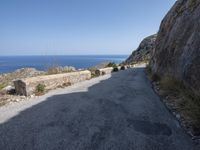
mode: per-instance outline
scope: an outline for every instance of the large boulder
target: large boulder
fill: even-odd
[[[175,4],[165,17],[162,22],[158,34],[156,42],[156,47],[153,53],[153,58],[151,62],[151,65],[154,72],[161,76],[165,75],[173,77],[183,82],[190,87],[196,90],[200,91],[200,0],[177,0]]]
[[[131,64],[141,62],[146,62],[150,60],[153,50],[154,48],[155,50],[155,43],[157,35],[156,34],[145,38],[141,43],[137,49],[138,50],[133,51],[133,52],[125,62],[127,64]]]

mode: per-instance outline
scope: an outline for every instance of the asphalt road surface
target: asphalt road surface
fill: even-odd
[[[135,68],[104,76],[80,83],[64,89],[60,89],[53,91],[41,97],[26,101],[7,105],[0,108],[0,150],[194,150],[195,148],[191,139],[182,129],[179,124],[166,108],[152,89],[150,84],[145,75],[143,68]]]

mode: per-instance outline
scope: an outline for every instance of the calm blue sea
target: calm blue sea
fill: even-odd
[[[54,66],[73,66],[77,68],[78,69],[82,68],[86,68],[91,67],[104,62],[111,62],[120,63],[125,60],[128,56],[126,55],[90,55],[86,56],[0,56],[0,73],[6,73],[15,71],[17,69],[29,67],[35,68],[39,70],[47,70],[49,67]]]

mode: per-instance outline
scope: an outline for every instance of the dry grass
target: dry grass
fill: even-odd
[[[146,66],[146,72],[150,80],[154,82],[160,81],[161,77],[160,79],[160,76],[155,73],[154,74],[149,64]]]
[[[186,87],[184,83],[175,79],[171,77],[165,77],[160,80],[160,88],[165,92],[162,94],[175,97],[174,101],[177,106],[177,110],[186,116],[186,117],[191,119],[192,120],[192,124],[194,128],[198,128],[200,131],[200,96],[195,93],[194,91],[187,87]]]
[[[53,67],[49,67],[47,71],[47,75],[57,74],[66,73],[72,72],[76,71],[71,68],[66,68],[58,66],[51,66]]]
[[[174,103],[172,104],[176,106],[175,107],[176,111],[180,113],[184,117],[185,121],[192,125],[194,131],[198,134],[200,134],[200,97],[199,93],[193,92],[195,91],[186,86],[185,85],[183,82],[179,81],[173,77],[167,76],[161,78],[156,74],[154,73],[149,65],[147,65],[146,70],[146,72],[151,81],[158,82],[159,82],[159,86],[160,90],[159,94],[165,97],[168,96],[170,100],[169,104],[170,103]]]
[[[0,90],[1,90],[6,87],[6,84],[0,83]]]
[[[47,73],[48,75],[55,74],[59,74],[60,72],[58,68],[56,67],[50,67],[49,69],[48,67]]]

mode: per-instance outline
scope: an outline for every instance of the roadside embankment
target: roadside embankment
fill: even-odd
[[[43,72],[37,75],[38,74],[29,75],[28,71],[31,70],[26,71],[26,74],[20,77],[20,75],[16,76],[19,78],[14,78],[13,76],[7,80],[6,81],[7,85],[1,89],[0,90],[0,106],[12,102],[18,102],[35,96],[39,96],[44,94],[51,90],[58,88],[63,88],[67,86],[87,80],[91,79],[92,78],[97,77],[119,71],[120,70],[124,70],[134,66],[120,66],[116,65],[116,67],[109,67],[94,69],[78,71],[69,72],[65,72],[65,71],[60,73],[56,71],[56,72],[57,73],[53,74],[47,72]],[[15,72],[3,75],[1,76],[4,77],[11,76],[12,74],[16,74]],[[32,70],[37,71],[34,69],[30,69]],[[22,70],[27,70],[28,69],[24,69]]]

